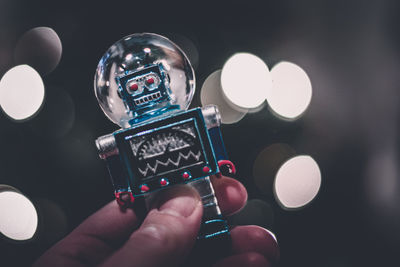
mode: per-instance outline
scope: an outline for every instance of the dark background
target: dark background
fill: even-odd
[[[20,36],[29,29],[40,26],[51,27],[58,33],[63,45],[62,59],[55,71],[43,77],[46,87],[46,102],[41,113],[30,121],[17,124],[0,114],[0,183],[16,187],[29,197],[39,208],[39,233],[34,241],[18,243],[3,238],[0,242],[0,266],[28,265],[52,244],[75,227],[89,215],[114,198],[105,165],[98,158],[94,142],[97,137],[111,132],[119,128],[104,116],[97,103],[93,90],[93,77],[98,61],[108,47],[123,36],[137,32],[153,32],[170,36],[180,34],[191,40],[198,48],[199,58],[196,70],[197,90],[192,106],[200,105],[199,94],[202,83],[213,71],[220,69],[228,58],[236,52],[250,52],[264,59],[270,67],[282,60],[288,60],[301,66],[308,74],[313,85],[313,99],[305,116],[294,122],[286,122],[273,117],[267,107],[255,114],[248,114],[240,123],[222,126],[225,143],[231,158],[238,168],[238,179],[247,186],[250,199],[260,199],[269,203],[271,210],[268,214],[249,213],[247,220],[263,221],[277,236],[281,250],[281,266],[319,266],[323,267],[372,266],[399,266],[398,253],[400,237],[400,193],[398,177],[398,145],[400,38],[399,16],[400,6],[396,1],[211,1],[187,1],[180,3],[148,1],[40,1],[0,0],[0,76],[15,64],[13,60],[14,48]],[[287,143],[299,154],[310,154],[319,164],[322,174],[322,185],[319,195],[310,206],[298,211],[285,211],[276,204],[272,192],[262,192],[254,185],[253,164],[259,152],[273,143]]]

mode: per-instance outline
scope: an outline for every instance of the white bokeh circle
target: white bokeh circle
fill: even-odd
[[[60,62],[62,54],[62,43],[57,33],[52,28],[46,27],[38,27],[31,29],[23,34],[18,41],[15,48],[15,60],[17,64],[26,64],[31,66],[37,70],[42,75],[52,72]]]
[[[45,94],[45,88],[41,77],[35,69],[27,65],[19,65],[8,70],[4,75],[0,81],[0,106],[5,113],[11,118],[15,120],[24,120],[31,117],[39,110],[43,103]]]
[[[247,112],[242,112],[234,109],[227,103],[222,94],[221,90],[221,85],[220,81],[221,75],[221,70],[217,70],[208,76],[204,82],[202,87],[200,95],[202,106],[205,106],[211,104],[217,105],[220,112],[221,116],[222,123],[227,124],[232,124],[237,122],[241,120],[245,116]]]
[[[312,201],[318,193],[321,185],[321,173],[318,165],[312,157],[305,155],[301,155],[292,158],[287,161],[281,166],[276,175],[274,183],[274,194],[276,199],[281,206],[286,209],[297,209],[303,207]]]
[[[271,69],[272,83],[272,88],[268,92],[267,101],[272,111],[280,117],[291,120],[299,117],[305,112],[311,101],[312,95],[312,87],[311,82],[306,72],[296,64],[288,62],[280,62]]]
[[[9,191],[0,192],[0,232],[7,237],[13,240],[21,241],[31,239],[36,232],[38,224],[38,217],[36,209],[30,200],[23,195],[17,192]]]
[[[272,85],[272,79],[268,67],[264,61],[255,55],[248,53],[237,53],[228,59],[222,68],[221,79],[221,83],[223,95],[233,104],[241,108],[250,109],[256,108],[263,104]]]

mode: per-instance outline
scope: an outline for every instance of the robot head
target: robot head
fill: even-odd
[[[110,47],[101,59],[96,70],[94,84],[96,96],[101,107],[110,120],[124,128],[129,127],[136,123],[169,113],[187,109],[193,97],[195,86],[194,72],[185,54],[172,42],[166,38],[159,35],[148,33],[130,35],[120,40]]]
[[[117,84],[119,85],[119,96],[121,97],[129,111],[134,111],[140,115],[140,111],[151,110],[160,106],[168,107],[171,103],[169,84],[167,76],[163,68],[161,63],[158,64],[153,64],[140,69],[130,72],[124,76],[116,77]]]

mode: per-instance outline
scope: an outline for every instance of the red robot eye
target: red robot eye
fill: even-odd
[[[134,84],[131,84],[129,88],[130,88],[130,90],[134,91],[138,90],[138,85],[136,83],[132,83]]]
[[[154,83],[154,79],[153,78],[149,78],[146,80],[147,84],[153,84]]]

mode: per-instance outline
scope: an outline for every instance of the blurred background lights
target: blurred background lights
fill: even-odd
[[[199,60],[199,52],[197,47],[193,41],[184,35],[177,33],[167,33],[166,36],[167,37],[182,49],[184,53],[185,53],[194,69],[198,68]]]
[[[35,68],[41,75],[49,73],[55,69],[60,61],[62,53],[62,46],[60,38],[54,30],[48,27],[38,27],[30,30],[23,34],[17,43],[15,50],[15,60],[17,64],[27,64]]]
[[[0,232],[10,239],[21,241],[31,239],[36,232],[38,224],[38,217],[37,212],[34,206],[30,200],[20,193],[12,191],[2,191],[0,194]]]
[[[280,166],[287,160],[294,156],[295,152],[293,148],[286,144],[282,143],[277,143],[269,146],[262,150],[258,155],[254,163],[253,168],[253,173],[254,181],[259,190],[268,195],[272,195],[275,176],[278,171]]]
[[[44,138],[48,138],[55,139],[60,138],[64,136],[69,133],[73,126],[75,119],[75,105],[72,98],[69,93],[65,90],[58,87],[53,86],[46,88],[46,98],[42,108],[38,115],[33,118],[29,123],[31,129],[35,134]]]
[[[45,91],[43,82],[39,74],[31,67],[27,65],[19,65],[6,72],[0,81],[0,105],[4,112],[10,117],[15,120],[23,120],[28,118],[35,114],[38,111],[42,104],[44,99]]]
[[[48,199],[41,198],[39,199],[33,199],[33,201],[38,208],[41,220],[40,235],[40,239],[47,244],[52,245],[66,235],[68,230],[68,220],[66,215],[63,209],[58,204],[53,201]]]
[[[389,142],[388,148],[384,146],[373,149],[368,159],[364,178],[363,178],[364,200],[362,210],[366,223],[381,235],[396,242],[400,241],[400,212],[398,205],[400,199],[399,166],[399,156],[395,144]]]
[[[234,109],[227,103],[222,94],[221,90],[221,81],[220,83],[221,75],[221,70],[217,70],[207,77],[207,79],[205,80],[201,89],[201,95],[200,93],[202,107],[203,106],[211,104],[217,105],[220,112],[221,116],[222,123],[226,124],[230,124],[235,123],[241,120],[245,116],[246,112],[238,111]]]
[[[310,79],[304,70],[297,65],[289,62],[280,62],[272,68],[271,73],[273,84],[272,89],[268,90],[267,101],[271,109],[279,116],[288,119],[295,119],[305,112],[310,103],[312,95],[312,87]]]
[[[389,150],[384,152],[375,150],[375,154],[368,159],[365,182],[367,195],[369,198],[380,210],[388,208],[395,204],[397,210],[397,205],[399,198],[399,170],[398,165],[399,159],[394,148]]]
[[[274,215],[272,207],[270,204],[260,199],[252,199],[248,200],[244,208],[237,213],[231,216],[230,220],[231,220],[232,225],[257,225],[269,229],[273,228],[274,220]]]
[[[223,67],[221,75],[221,83],[223,94],[232,104],[241,108],[249,109],[253,109],[263,104],[272,85],[271,75],[267,66],[259,57],[248,53],[237,53],[227,60]]]
[[[286,209],[295,209],[303,207],[312,201],[319,191],[321,183],[321,173],[318,165],[312,157],[305,155],[301,155],[292,158],[285,162],[280,168],[276,176],[274,186],[274,191],[276,199],[281,206]]]

